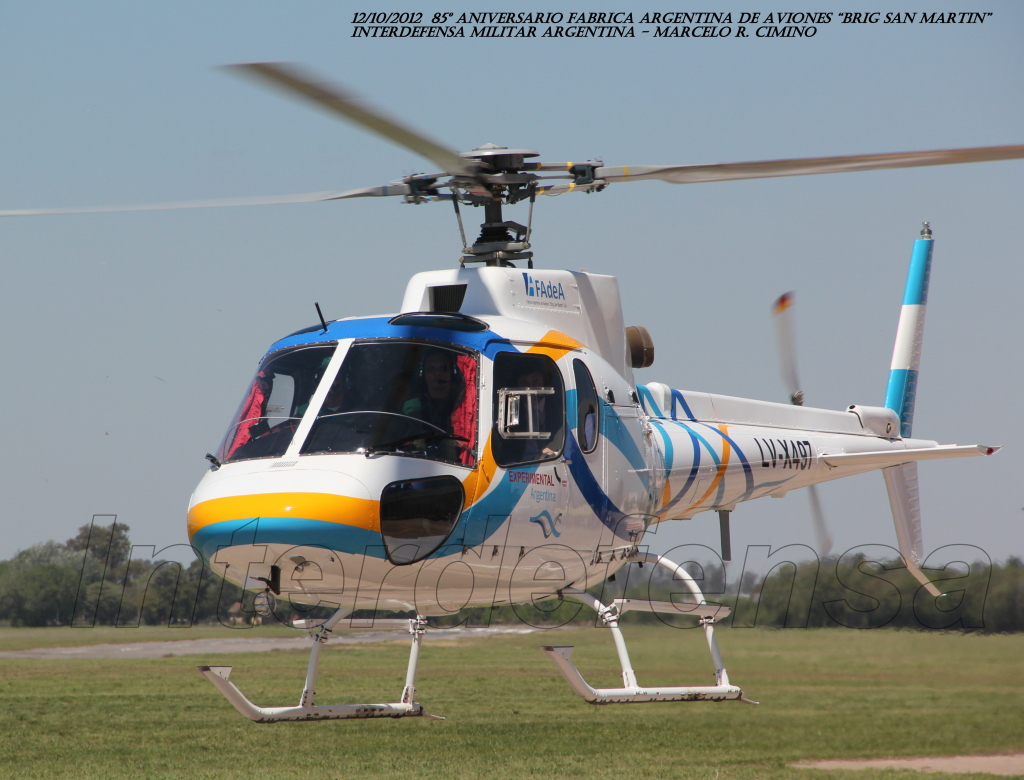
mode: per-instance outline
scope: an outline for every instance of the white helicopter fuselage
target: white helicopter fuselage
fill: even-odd
[[[189,506],[189,535],[195,548],[223,577],[253,590],[271,587],[300,611],[316,604],[346,609],[414,610],[419,615],[451,614],[465,607],[536,602],[570,588],[586,590],[630,561],[650,524],[710,510],[730,511],[737,503],[848,475],[947,452],[934,442],[900,439],[899,417],[889,409],[866,407],[830,411],[675,390],[659,383],[635,386],[616,279],[588,273],[485,267],[421,273],[411,279],[399,316],[343,320],[295,334],[272,346],[215,463],[194,492]],[[458,427],[407,429],[426,401],[423,364],[439,354],[459,381]],[[332,383],[344,384],[361,399],[357,411],[326,414]],[[309,376],[276,372],[275,355],[294,363],[301,352],[315,371]],[[527,386],[515,375],[541,369],[544,383]],[[386,353],[404,366],[398,371],[377,358]],[[430,514],[440,505],[457,506],[443,517]],[[326,426],[343,422],[344,433],[325,434]],[[301,409],[303,381],[311,387]]]

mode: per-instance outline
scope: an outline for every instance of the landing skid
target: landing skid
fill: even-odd
[[[393,622],[406,625],[412,637],[412,641],[405,685],[399,702],[390,703],[314,706],[315,686],[321,649],[337,623],[347,614],[349,610],[338,610],[333,616],[311,633],[313,641],[304,688],[298,705],[290,707],[259,707],[246,698],[229,679],[232,666],[198,666],[198,671],[218,689],[240,713],[258,723],[343,719],[422,717],[444,719],[439,716],[427,714],[422,705],[414,701],[416,676],[421,643],[427,621],[421,617]]]
[[[582,603],[594,609],[612,633],[622,671],[623,687],[595,689],[586,682],[571,660],[574,646],[545,646],[541,649],[556,665],[575,693],[590,704],[635,703],[669,701],[717,701],[736,700],[754,704],[758,703],[745,698],[740,688],[730,684],[713,631],[714,620],[729,614],[728,607],[708,604],[696,583],[683,568],[660,556],[642,552],[635,560],[662,566],[684,581],[694,597],[694,601],[681,604],[662,602],[647,602],[630,599],[617,599],[609,606],[584,591],[568,588],[561,591],[563,596]],[[630,661],[624,638],[618,625],[619,616],[628,610],[693,614],[698,616],[706,638],[715,668],[716,686],[643,688],[639,684]]]

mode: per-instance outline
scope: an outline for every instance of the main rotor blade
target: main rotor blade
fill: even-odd
[[[0,210],[0,217],[16,217],[54,215],[111,213],[192,209],[291,204],[317,202],[372,195],[396,195],[409,193],[405,184],[393,184],[379,187],[343,192],[321,192],[276,196],[259,196],[206,200],[164,202],[134,205],[28,209]]]
[[[791,402],[795,405],[803,405],[803,395],[798,378],[793,327],[792,309],[794,293],[790,292],[779,297],[774,303],[772,308],[776,329],[777,341],[780,363],[780,372]]]
[[[658,179],[672,183],[681,184],[875,170],[992,161],[1024,158],[1024,145],[1003,146],[879,154],[701,165],[599,167],[594,172],[594,177],[609,183],[623,181]]]
[[[380,111],[336,86],[318,82],[294,65],[281,63],[249,63],[226,66],[230,69],[255,76],[293,95],[299,95],[319,105],[430,160],[451,175],[476,175],[477,169],[453,151],[429,139],[417,132],[384,115]]]

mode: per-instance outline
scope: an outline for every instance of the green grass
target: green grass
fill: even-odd
[[[219,625],[114,627],[110,626],[35,628],[0,628],[0,651],[18,651],[38,648],[61,647],[72,647],[110,643],[123,644],[139,642],[174,641],[209,638],[260,636],[265,637],[288,637],[303,636],[304,632],[275,622],[276,624],[241,628],[230,628]]]
[[[113,777],[265,778],[634,778],[917,777],[906,773],[794,771],[789,762],[820,758],[941,755],[1019,751],[1024,720],[1024,635],[966,636],[930,632],[732,629],[717,632],[731,677],[760,707],[734,703],[588,706],[576,697],[537,647],[545,643],[578,645],[574,660],[593,686],[619,685],[610,635],[596,628],[425,644],[421,660],[418,700],[447,721],[410,720],[256,725],[240,716],[194,669],[201,663],[234,664],[233,680],[258,705],[284,705],[298,701],[307,653],[285,652],[122,661],[0,660],[0,776],[7,778]],[[402,687],[408,642],[327,648],[321,667],[318,703],[394,701]],[[633,661],[643,684],[710,684],[710,664],[701,633],[662,627],[626,627]],[[0,630],[0,648],[63,644],[72,630]],[[166,638],[167,629],[108,630],[116,637]],[[104,642],[117,640],[98,629],[78,632]],[[201,636],[195,629],[181,632],[181,639]]]

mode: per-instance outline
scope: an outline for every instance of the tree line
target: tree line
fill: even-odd
[[[87,626],[190,625],[197,622],[223,622],[226,626],[246,619],[244,590],[217,577],[199,558],[188,565],[166,560],[140,560],[132,557],[132,546],[128,538],[129,526],[115,522],[109,526],[83,525],[77,535],[63,544],[53,541],[38,544],[0,563],[0,620],[15,626]]]

